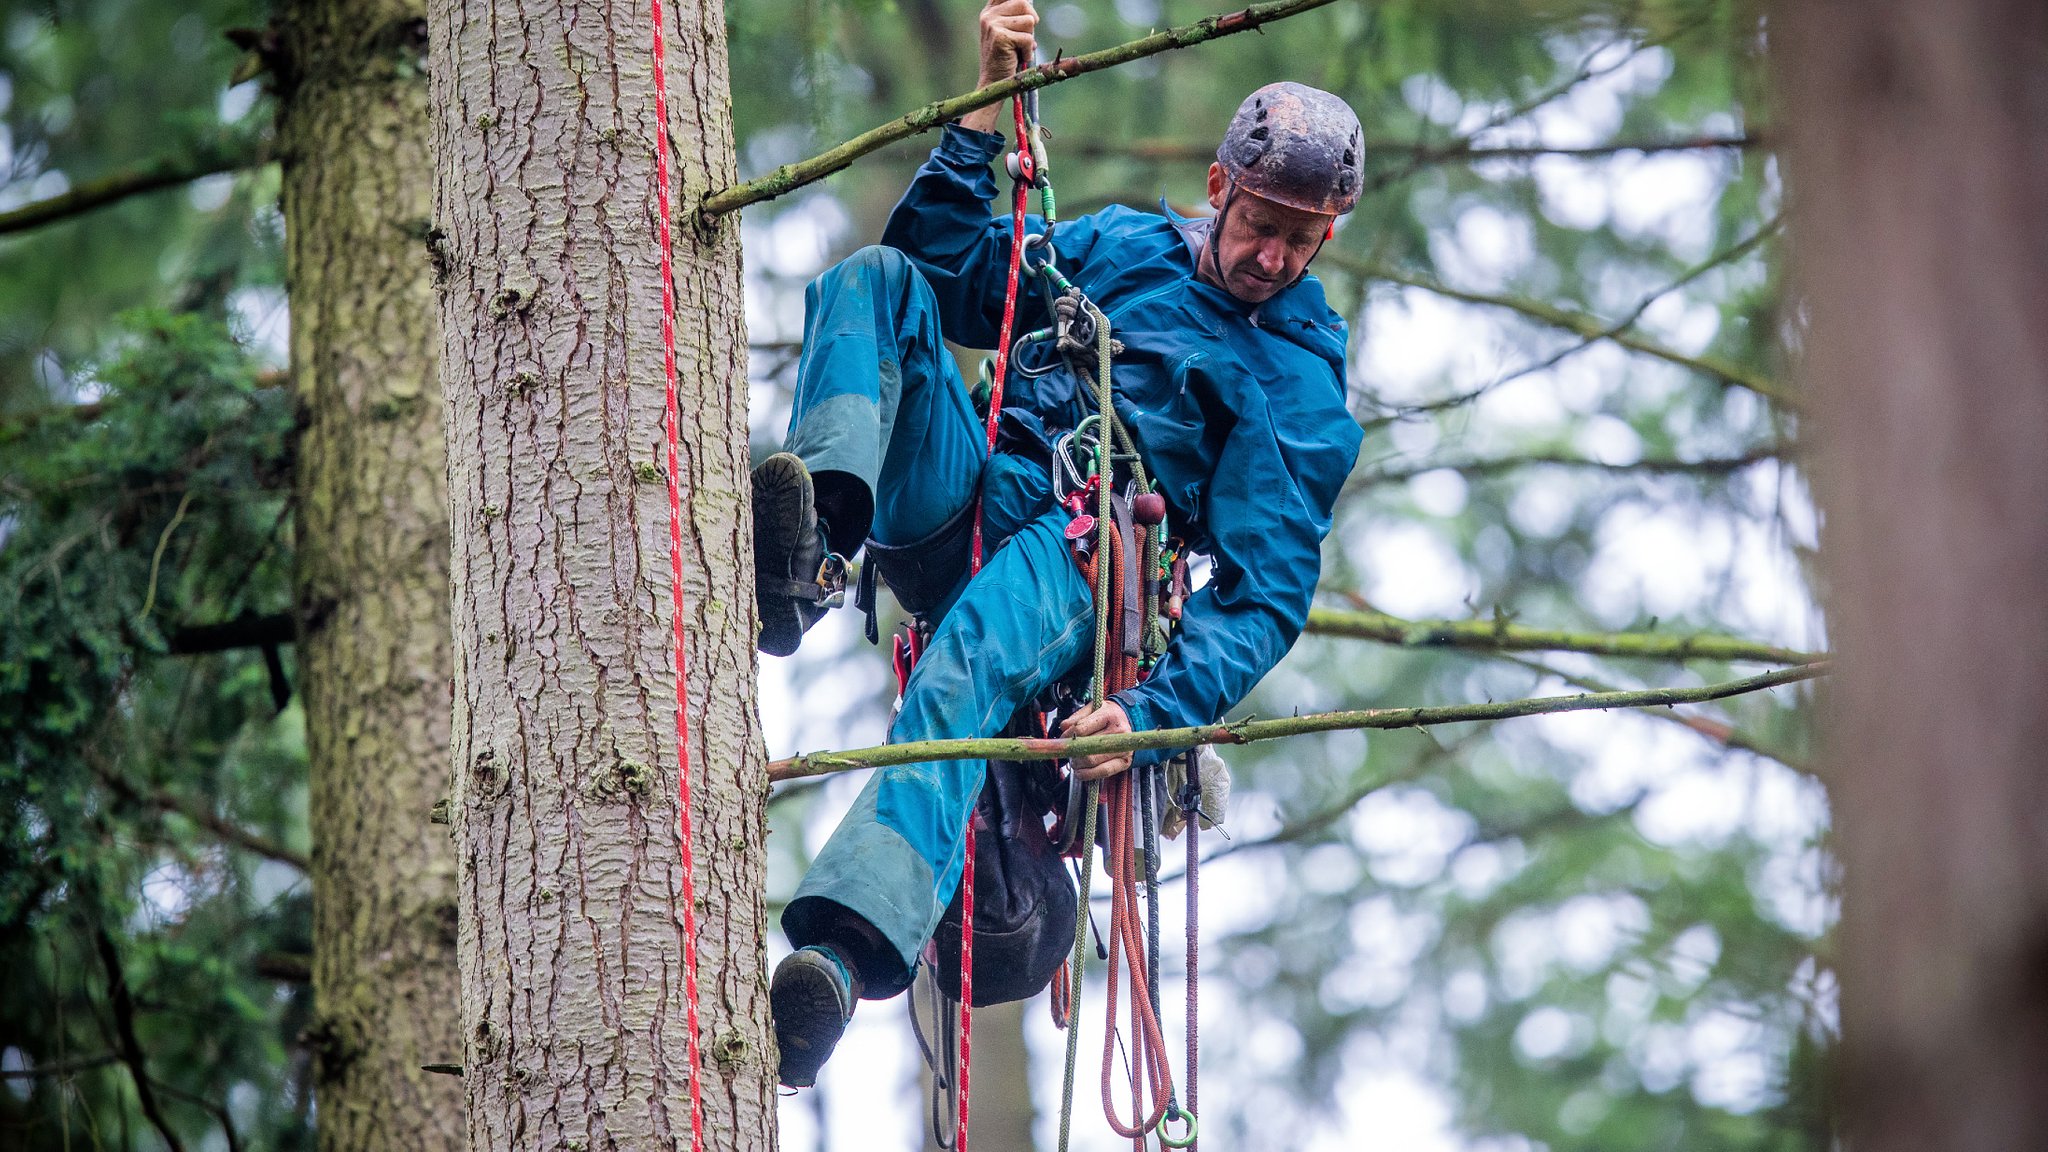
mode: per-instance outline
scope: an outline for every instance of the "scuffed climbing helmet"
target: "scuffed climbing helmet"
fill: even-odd
[[[1216,158],[1237,187],[1260,197],[1299,210],[1335,216],[1352,210],[1361,195],[1364,142],[1360,120],[1345,101],[1330,93],[1294,82],[1279,82],[1262,87],[1247,97],[1231,119]]]

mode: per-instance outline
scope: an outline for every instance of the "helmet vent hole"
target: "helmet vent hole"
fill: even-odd
[[[1342,166],[1348,169],[1356,164],[1354,149],[1347,148],[1342,157]]]
[[[1270,131],[1268,127],[1262,125],[1249,132],[1249,139],[1262,143],[1266,142],[1269,137]]]

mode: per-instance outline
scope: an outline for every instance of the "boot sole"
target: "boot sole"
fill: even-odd
[[[795,552],[802,542],[815,535],[816,525],[813,483],[806,467],[791,453],[775,453],[753,471],[752,480],[756,580],[787,576]],[[759,648],[770,655],[787,656],[798,650],[805,627],[796,599],[757,587],[757,605],[760,619]]]
[[[799,952],[777,968],[771,987],[771,1007],[780,1054],[779,1081],[786,1086],[796,1088],[814,1086],[817,1075],[846,1029],[850,1007],[829,959]]]

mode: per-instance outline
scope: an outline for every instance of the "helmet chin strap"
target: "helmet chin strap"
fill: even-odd
[[[1235,178],[1226,176],[1226,190],[1222,205],[1220,205],[1205,246],[1210,256],[1218,286],[1231,295],[1226,277],[1220,261],[1220,246],[1228,212],[1233,202],[1237,189]]]
[[[1240,299],[1230,289],[1220,261],[1220,246],[1228,214],[1238,190],[1236,179],[1226,175],[1226,188],[1223,202],[1214,218],[1205,249],[1211,260],[1217,285],[1235,299]],[[1308,269],[1324,244],[1334,237],[1334,216],[1326,228],[1325,234],[1318,242],[1316,250],[1304,264],[1300,273],[1279,291],[1285,291],[1299,284],[1308,275]]]

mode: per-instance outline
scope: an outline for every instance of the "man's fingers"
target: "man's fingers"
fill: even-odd
[[[1076,764],[1076,774],[1082,781],[1094,781],[1114,777],[1130,768],[1131,760],[1130,754],[1120,754],[1102,762],[1083,766]]]
[[[1093,735],[1102,731],[1108,724],[1109,718],[1104,712],[1090,711],[1077,714],[1063,723],[1062,730],[1071,737],[1080,737]]]

